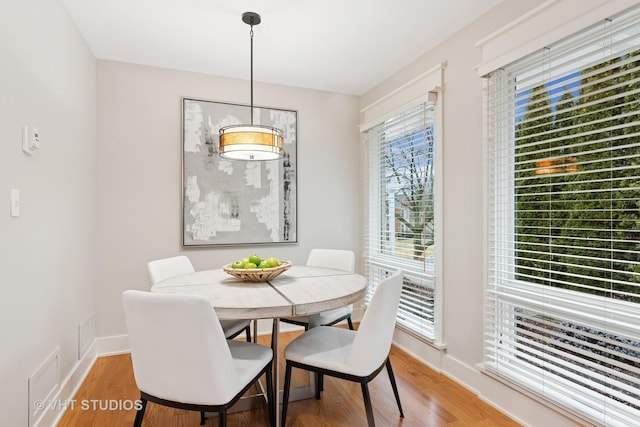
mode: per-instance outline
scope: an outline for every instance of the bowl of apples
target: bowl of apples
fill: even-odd
[[[223,270],[227,273],[237,278],[245,281],[258,282],[270,281],[288,269],[292,265],[290,261],[281,261],[274,257],[262,258],[256,255],[251,256],[237,260],[227,265],[223,266]]]

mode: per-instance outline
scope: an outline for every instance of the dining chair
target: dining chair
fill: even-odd
[[[188,257],[184,256],[176,256],[172,257],[150,261],[147,265],[150,278],[153,285],[163,280],[176,276],[195,272],[194,268]],[[238,336],[244,331],[246,332],[246,341],[251,342],[250,320],[241,319],[239,320],[219,320],[227,338],[232,339]]]
[[[266,383],[269,424],[274,427],[275,423],[272,371],[273,352],[269,347],[254,343],[227,340],[216,315],[208,300],[200,296],[164,294],[130,290],[122,293],[122,299],[130,346],[135,380],[141,394],[139,407],[134,422],[134,427],[141,426],[148,402],[170,407],[200,412],[202,425],[205,421],[205,412],[219,412],[219,426],[226,426],[227,411],[262,375],[266,374]]]
[[[282,413],[282,426],[286,426],[286,419],[291,381],[292,368],[297,368],[316,373],[316,398],[320,399],[322,378],[325,375],[360,383],[363,396],[368,424],[371,427],[375,425],[368,384],[382,369],[386,367],[399,411],[400,417],[404,417],[399,395],[389,356],[403,282],[403,271],[397,270],[379,284],[374,293],[357,331],[323,326],[311,328],[290,342],[285,349],[284,354],[286,362],[284,391]]]
[[[350,330],[354,329],[351,317],[354,305],[350,304],[349,305],[325,311],[307,316],[285,317],[280,319],[282,322],[302,326],[307,330],[312,326],[332,326],[346,319]],[[309,255],[306,264],[307,266],[331,268],[346,271],[353,273],[355,270],[355,255],[353,251],[347,250],[325,249],[312,249]]]

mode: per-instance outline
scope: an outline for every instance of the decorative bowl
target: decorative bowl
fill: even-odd
[[[281,265],[277,267],[260,269],[259,268],[253,269],[240,269],[232,268],[230,264],[223,266],[223,270],[227,273],[235,277],[244,281],[259,282],[265,282],[273,279],[285,271],[293,265],[290,261],[281,261]]]

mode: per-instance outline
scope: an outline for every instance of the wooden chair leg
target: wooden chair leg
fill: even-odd
[[[374,419],[372,406],[368,386],[366,380],[363,380],[361,383],[363,397],[368,424],[369,427],[375,427],[375,423]]]
[[[403,410],[401,404],[400,398],[397,386],[391,364],[390,359],[391,358],[387,358],[386,363],[386,367],[392,387],[394,394],[398,407],[400,413],[400,417],[404,418]]]
[[[133,426],[136,427],[140,427],[142,426],[142,422],[144,415],[146,409],[147,401],[146,399],[141,398],[141,405],[139,409],[137,410],[136,415]]]
[[[288,406],[290,388],[291,378],[291,373],[292,369],[291,365],[287,363],[285,373],[284,392],[283,397],[281,417],[281,426],[284,427],[286,426],[286,418]]]

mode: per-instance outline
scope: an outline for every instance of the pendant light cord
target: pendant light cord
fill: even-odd
[[[251,23],[250,28],[250,47],[251,45],[250,52],[251,57],[250,62],[250,78],[251,82],[250,95],[250,114],[251,120],[250,122],[252,126],[254,122],[253,117],[254,112],[253,111],[253,23]]]

